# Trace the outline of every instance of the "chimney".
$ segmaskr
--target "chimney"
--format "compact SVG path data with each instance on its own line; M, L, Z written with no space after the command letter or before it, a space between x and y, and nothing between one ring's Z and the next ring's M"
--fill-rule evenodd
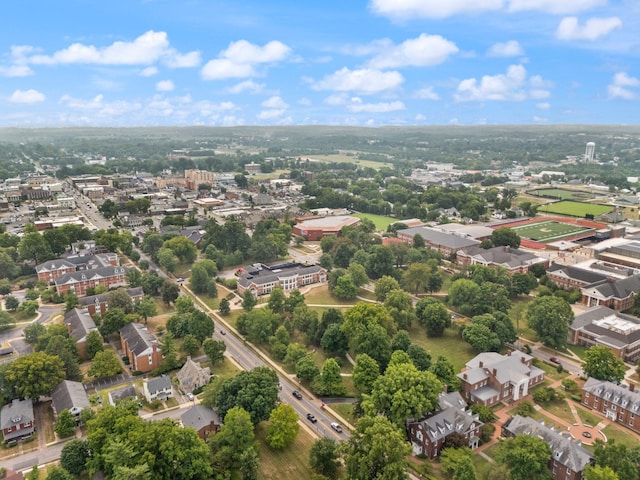
M497 374L497 370L495 367L492 372L492 375L495 377Z
M631 382L629 382L629 390L630 392L634 392L635 390L635 383Z
M483 367L483 363L481 360L479 363L479 368L482 368Z
M463 379L467 380L467 373L463 373Z
M510 247L509 245L505 245L504 248L504 252L506 253L510 253Z

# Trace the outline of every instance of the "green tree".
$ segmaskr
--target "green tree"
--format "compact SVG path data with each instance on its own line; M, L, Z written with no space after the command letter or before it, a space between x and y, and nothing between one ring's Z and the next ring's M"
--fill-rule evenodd
M449 391L459 390L460 382L456 375L456 371L452 363L444 356L438 356L435 362L432 363L429 370L438 378L443 385L447 385Z
M338 324L331 324L326 330L320 342L324 351L331 354L342 355L348 350L349 344L348 340Z
M320 371L312 357L309 355L305 355L297 361L296 366L296 377L302 380L306 380L311 381L320 374Z
M276 373L267 367L257 367L250 371L244 371L235 376L219 382L214 382L205 388L205 393L202 403L207 406L216 407L223 418L234 405L240 407L249 412L252 422L256 424L263 420L267 420L271 412L275 407L278 401L279 383Z
M107 292L107 298L108 304L110 309L117 308L121 309L125 314L129 314L134 311L134 307L131 296L128 294L124 288L120 288Z
M513 248L518 248L520 245L521 238L515 231L508 227L501 227L492 231L491 239L494 246L509 246Z
M7 310L16 311L20 304L20 302L16 297L12 295L9 295L5 297L5 307Z
M277 449L282 449L292 443L295 439L299 430L299 426L298 422L299 418L293 407L286 403L282 403L274 408L270 415L267 427L267 442L270 447Z
M26 300L18 307L18 311L23 312L25 315L30 316L34 316L37 311L39 307L39 306L38 302L30 300Z
M411 327L416 318L416 314L413 305L413 301L411 297L408 293L401 290L392 290L387 295L384 302L384 306L395 321L396 325L400 328L406 330Z
M331 438L323 437L314 442L309 453L309 464L312 470L331 479L335 478L340 466L339 457L339 450L337 445Z
M65 409L58 414L57 423L56 421L55 431L59 438L66 438L74 435L75 431L76 424L72 414L71 415L70 411Z
M551 450L545 441L535 436L525 435L519 435L514 438L507 439L498 445L498 449L494 458L501 464L504 464L509 470L512 480L547 480L551 479L551 473L547 467L548 463L551 458Z
M210 277L209 273L205 267L198 262L196 262L192 267L191 275L189 279L190 288L196 293L202 294L207 292L207 287L210 281ZM206 260L210 262L210 260Z
M345 394L346 392L340 372L340 367L334 358L328 358L324 363L320 375L316 377L312 385L314 392L320 395L325 395L340 396Z
M588 465L583 472L583 480L619 480L619 476L615 472L614 470L609 467L607 467Z
M594 456L595 464L602 467L608 467L614 471L620 480L635 480L640 478L640 462L638 462L640 450L637 446L631 447L618 443L613 439L609 439L606 444L599 439L597 439L594 445Z
M492 409L482 404L473 404L470 409L474 414L478 414L481 422L486 423L490 423L496 421L497 417Z
M358 421L355 431L343 447L344 461L346 469L346 480L404 480L408 478L406 471L406 464L405 457L410 454L411 448L405 438L404 432L398 428L382 415L372 417L364 417Z
M393 336L391 345L392 351L400 350L406 352L411 344L411 338L406 330L400 330Z
M14 391L21 397L29 398L36 401L42 396L49 396L51 392L59 383L65 379L64 364L60 358L43 352L37 352L19 357L8 366L3 374L6 382L13 387Z
M233 407L228 410L224 416L224 421L219 433L212 439L212 447L215 459L216 455L226 467L233 470L240 468L244 452L253 447L254 441L254 426L251 420L249 413L240 407Z
M87 441L83 439L75 439L66 443L62 449L60 459L61 466L68 472L78 477L86 468L86 461L90 454Z
M25 233L17 246L20 259L35 262L36 265L55 258L55 256L48 243L40 233L33 231L34 232Z
M187 355L191 356L195 356L198 351L200 347L199 341L197 340L195 336L191 334L188 334L183 337L182 349Z
M180 293L179 287L175 284L164 281L159 288L161 297L164 303L168 306L173 302L175 302L179 297L179 291ZM146 289L144 293L147 293Z
M380 369L378 363L368 355L363 353L358 355L355 362L352 377L355 388L362 394L367 394L371 392L375 382L380 375Z
M230 311L230 304L227 298L220 299L219 310L220 315L225 316L229 315Z
M443 471L453 480L477 480L477 474L473 463L471 450L468 448L446 448L441 452L440 461Z
M268 302L268 307L272 312L280 314L284 312L286 297L281 287L279 286L271 290L270 296Z
M423 298L416 303L416 314L419 323L425 327L428 336L433 337L439 337L443 335L446 328L450 327L451 324L451 320L449 312L443 304L431 298Z
M109 309L104 316L100 325L98 328L101 334L105 337L109 335L119 331L125 324L125 313L122 309L115 307L117 308L109 308Z
M370 278L377 279L382 278L380 277L391 275L393 271L394 259L391 249L388 247L380 245L376 245L372 248L370 257L368 258L365 266L366 268L367 274Z
M425 371L430 368L432 359L430 354L422 347L416 344L410 344L406 351L407 353L418 370Z
M245 311L250 312L256 306L257 302L256 298L250 290L246 290L243 295L242 306Z
M480 287L472 280L461 278L453 282L448 292L448 303L459 311L465 315L473 315L477 313L477 305L481 302L482 293Z
M241 476L242 480L258 480L259 467L258 456L256 449L250 448L243 452L240 458L240 462L239 473Z
M430 276L432 275L433 271L432 267L425 263L412 263L406 271L402 274L401 284L404 289L416 294L422 292L427 291Z
M387 295L390 291L400 289L400 285L396 279L390 276L384 276L375 283L374 291L375 295L377 301L381 302L385 301Z
M583 370L586 375L600 380L604 380L617 383L621 382L624 378L626 371L626 367L623 361L617 358L609 348L605 346L592 346L586 351L583 366Z
M490 330L490 328L483 324L477 323L472 323L463 329L462 334L462 338L468 343L469 343L476 352L480 352L499 351L502 346L500 339L497 334Z
M188 322L188 332L192 335L201 343L206 339L211 337L215 329L214 321L205 313L199 310L192 311L191 317Z
M161 249L170 249L180 262L193 263L197 257L197 249L194 243L186 237L179 235L177 235L165 241ZM160 259L160 252L159 254L159 261Z
M60 467L54 467L48 471L47 475L46 480L74 480L73 476Z
M349 274L339 277L335 286L332 291L336 298L343 300L352 300L356 298L358 292L358 288Z
M149 317L154 317L157 313L156 303L153 298L147 296L140 301L136 303L135 308L135 312L141 316L146 324Z
M207 338L203 343L203 350L209 359L212 365L213 365L224 360L224 353L226 350L226 344L222 341L217 341L211 338Z
M177 266L179 259L170 248L163 247L158 250L157 254L157 258L158 264L167 270L167 272L173 272Z
M97 352L92 361L91 366L87 374L96 378L105 378L112 377L122 372L123 370L122 366L114 351L109 349Z
M384 415L392 422L402 428L407 418L421 418L436 408L438 396L442 391L442 384L433 373L426 371L419 371L410 361L407 355L407 363L390 363L384 375L379 377L374 383L370 396L363 399L363 408L367 414L373 415L380 413Z
M547 345L554 348L560 348L566 346L569 328L574 318L573 312L569 303L560 297L550 296L536 297L528 306L526 312L526 316L529 327L533 329L541 340Z
M365 267L361 264L357 262L351 262L348 268L348 274L351 278L356 286L360 287L368 283L369 279L366 273Z

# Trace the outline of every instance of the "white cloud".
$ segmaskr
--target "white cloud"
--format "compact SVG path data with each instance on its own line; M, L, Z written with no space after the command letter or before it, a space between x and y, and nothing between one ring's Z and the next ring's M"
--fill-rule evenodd
M376 69L367 69L351 70L345 67L332 74L326 76L321 80L314 83L312 87L316 90L352 91L364 94L372 94L395 89L399 87L404 81L403 75L396 71L388 71L384 72Z
M627 100L631 100L639 98L639 92L631 90L630 88L640 87L640 79L634 77L630 77L626 72L619 72L614 75L612 83L608 87L608 93L610 98L619 98Z
M371 113L384 113L405 110L406 108L403 102L399 101L372 103L365 103L358 97L351 98L351 103L346 108L351 112L358 113L362 112Z
M491 46L487 52L487 56L492 57L509 57L520 56L524 55L524 51L522 47L519 42L514 40L512 40L502 43L497 43Z
M446 61L449 56L454 54L459 51L458 47L452 42L439 35L427 35L423 33L418 37L414 39L409 39L398 45L391 45L383 49L383 51L369 61L369 66L375 69L397 68L399 67L414 66L418 67L438 65Z
M172 80L164 80L156 83L156 90L160 92L166 92L174 90L175 86Z
M154 66L150 66L145 68L140 71L139 75L145 77L150 77L157 74L158 72L158 68Z
M10 102L15 103L30 104L43 102L46 98L44 94L34 89L23 90L19 90L19 89L14 91L12 95L8 99Z
M428 118L424 115L422 114L418 114L415 116L415 120L418 121L424 121Z
M454 99L459 102L468 101L494 101L509 100L520 101L529 98L541 99L546 98L551 95L545 88L551 86L551 83L544 80L539 76L532 76L527 83L527 73L525 68L521 65L512 65L508 67L506 74L488 75L483 76L480 80L473 78L462 80L457 87L457 91L454 95Z
M116 117L131 113L140 110L143 106L138 102L118 101L106 102L103 95L98 95L91 99L85 100L72 97L68 95L64 95L60 100L59 103L73 110L90 111L98 118L112 117Z
M278 96L273 96L268 99L262 102L261 105L264 107L268 108L281 109L285 109L289 107L289 105L288 104L284 102L282 98Z
M24 51L20 52L26 62L39 65L79 64L120 65L149 65L161 60L168 66L173 68L190 67L200 63L200 52L190 52L186 54L181 54L171 47L166 32L158 32L150 30L130 42L124 41L117 41L106 47L97 47L93 45L87 45L80 43L75 43L64 49L55 52L51 55L37 54L26 56Z
M297 102L299 105L308 106L312 105L312 101L309 98L303 97L304 98L300 98Z
M543 123L548 121L548 118L542 117L536 115L536 116L533 117L533 121L537 123Z
M458 14L471 14L485 11L498 10L503 7L504 0L475 0L471 1L467 0L371 0L369 6L376 14L400 20L418 17L423 18L443 18Z
M584 25L580 25L577 17L564 17L561 21L556 31L556 38L563 40L581 40L594 41L607 35L614 30L622 27L622 21L617 17L612 17L600 18L596 17L588 19Z
M551 106L550 103L546 102L543 102L536 104L537 109L546 110L550 109Z
M341 93L339 94L334 94L329 96L324 99L324 103L331 106L338 106L343 105L348 101L348 97L345 93Z
M11 65L9 66L0 66L0 76L9 77L23 77L33 75L33 70L29 66L25 65Z
M256 93L260 93L264 90L265 84L255 82L251 80L247 80L239 83L227 89L227 93L238 94L244 92Z
M514 12L534 10L552 14L570 14L588 10L594 7L606 5L607 0L370 0L369 7L376 14L398 20L406 20L416 18L443 18L461 14L466 15L495 11L503 11Z
M274 119L280 117L284 114L286 110L284 109L272 109L268 110L266 110L259 112L257 116L257 118L261 120L265 120Z
M245 40L241 40L231 43L227 49L221 52L218 58L210 60L202 69L201 74L204 80L211 80L229 78L243 78L255 75L255 71L254 66L261 64L273 63L285 60L291 53L291 49L286 45L278 41L273 41L269 42L263 46L255 45Z
M551 14L568 14L580 12L588 10L598 6L602 6L607 4L607 0L508 0L508 10L511 12L526 11L533 10Z
M415 96L420 99L427 100L431 100L435 101L440 99L439 95L434 91L433 87L426 87L415 92Z

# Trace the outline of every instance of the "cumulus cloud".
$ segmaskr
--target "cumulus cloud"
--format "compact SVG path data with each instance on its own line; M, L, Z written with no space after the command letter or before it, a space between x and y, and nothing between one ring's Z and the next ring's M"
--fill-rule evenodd
M364 112L369 113L384 113L405 110L406 108L403 102L399 101L372 103L365 103L358 97L353 97L349 105L347 105L347 109L351 112L358 113Z
M543 102L536 104L537 109L546 110L550 109L551 106L550 103L546 102Z
M492 75L485 75L479 80L475 78L465 79L460 82L454 95L454 99L459 102L470 101L502 101L507 100L520 101L529 98L540 99L549 97L550 93L546 88L550 87L551 83L546 81L537 75L532 77L527 81L527 72L523 65L511 65L504 74Z
M423 33L417 38L413 39L409 39L398 45L390 45L382 50L383 51L369 61L369 66L375 69L397 68L401 67L412 66L418 67L438 65L446 61L448 57L458 52L459 50L456 44L439 35L428 35Z
M266 100L261 103L262 106L268 108L278 108L282 109L282 108L286 109L290 106L285 102L283 100L280 96L272 96Z
M244 92L256 93L260 93L264 90L265 84L261 83L257 83L251 80L247 80L239 83L227 89L227 93L238 94Z
M160 92L166 92L174 90L175 86L172 80L164 80L156 83L156 90Z
M150 66L152 67L147 67L141 70L139 74L140 76L145 77L150 77L156 75L158 72L158 68L154 66Z
M363 94L373 94L396 89L403 83L404 79L402 75L396 71L382 71L375 69L367 69L351 70L345 67L323 78L323 79L313 83L312 88L316 90L330 90L347 92L351 91Z
M435 101L440 99L439 95L434 91L433 87L426 87L415 92L415 96L420 99L427 100L431 100Z
M524 51L522 47L519 42L514 40L512 40L502 43L497 43L491 46L487 52L487 56L492 57L509 57L520 56L524 55Z
M268 120L278 118L282 116L287 111L284 109L271 109L267 110L264 110L258 113L257 118L261 120Z
M36 53L28 54L20 52L23 60L31 64L40 65L82 64L115 65L150 65L158 61L162 61L171 68L193 67L200 63L200 53L196 51L182 54L171 48L166 32L158 32L151 30L130 41L117 41L105 47L75 43L64 49L57 51L50 55Z
M9 66L0 66L0 76L9 77L23 77L33 75L33 70L29 66L25 65L11 65Z
M563 17L556 31L556 37L561 40L581 40L594 41L608 35L614 30L622 27L622 22L620 18L616 17L610 17L602 18L596 17L588 19L584 25L580 25L577 17Z
M43 102L46 98L44 94L34 89L22 90L18 90L20 89L14 91L12 95L7 99L13 103L30 104Z
M630 76L625 72L619 72L614 75L612 82L608 87L608 94L610 98L619 98L627 100L631 100L639 98L639 92L631 89L640 87L640 79Z
M607 0L472 0L371 0L368 7L376 14L398 20L405 20L415 18L443 18L463 14L475 14L484 12L499 11L515 12L524 11L539 11L552 14L570 14L588 10L597 6L606 5Z
M263 46L255 45L245 40L240 40L231 43L227 49L221 52L218 58L210 60L201 70L202 77L206 80L213 80L229 78L243 78L255 75L255 66L261 64L275 63L286 59L291 53L291 49L283 43L278 41L273 41L269 42Z

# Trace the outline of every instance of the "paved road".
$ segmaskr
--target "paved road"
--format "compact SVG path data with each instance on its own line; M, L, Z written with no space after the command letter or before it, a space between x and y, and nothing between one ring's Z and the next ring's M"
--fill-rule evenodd
M24 341L24 328L29 324L23 324L15 328L0 333L0 344L7 342L12 346L19 355L23 355L32 353L32 347ZM53 316L62 312L64 308L64 305L43 305L39 307L40 316L33 322L43 323ZM6 361L11 361L15 359L15 357L2 360L0 363L4 363Z
M550 360L551 357L556 357L560 362L564 369L568 371L573 374L579 375L583 374L582 368L580 364L573 360L568 359L565 357L558 354L554 355L554 354L542 349L539 347L534 347L532 350L532 355L537 358L544 361L551 363Z

